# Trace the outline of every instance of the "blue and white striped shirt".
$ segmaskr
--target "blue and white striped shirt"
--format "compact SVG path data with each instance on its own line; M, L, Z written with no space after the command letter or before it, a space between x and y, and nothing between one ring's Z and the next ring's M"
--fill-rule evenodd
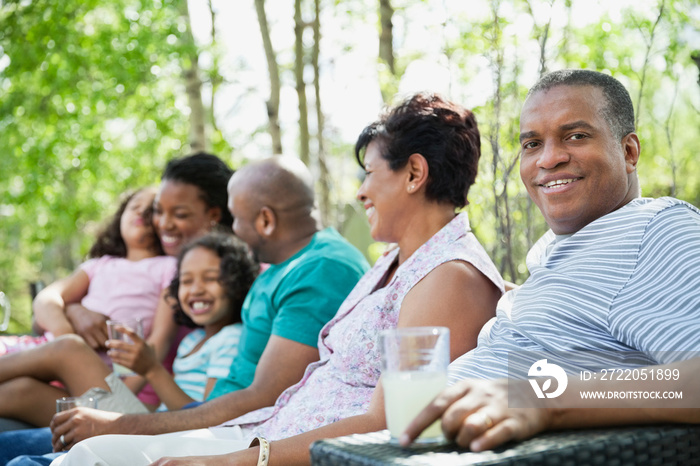
M221 379L227 377L233 358L238 354L238 345L242 328L241 324L232 324L224 327L218 332L207 340L195 353L190 354L193 349L205 336L204 330L200 328L195 329L183 338L177 350L177 356L173 364L174 379L177 385L189 396L196 401L203 401L207 382L209 378Z
M476 348L454 361L450 367L450 383L466 378L527 377L527 371L536 359L549 358L571 373L581 370L598 370L611 367L611 360L616 360L616 367L632 367L665 363L697 356L700 351L700 210L685 202L666 197L658 199L638 198L619 209L592 222L571 236L560 239L547 251L556 236L548 231L529 251L526 260L530 276L520 288L509 292L498 303L497 315L481 330Z

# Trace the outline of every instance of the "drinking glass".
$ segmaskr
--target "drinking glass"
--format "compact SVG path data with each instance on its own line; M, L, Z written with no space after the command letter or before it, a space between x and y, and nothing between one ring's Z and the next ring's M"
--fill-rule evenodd
M4 292L0 291L0 311L2 311L2 323L0 323L0 332L4 332L8 329L11 315L11 311L9 299L7 297Z
M97 404L97 400L92 397L63 397L56 400L56 413L63 411L82 406L92 408L96 408Z
M107 324L109 339L112 340L119 340L134 344L133 343L129 336L117 327L125 327L130 329L143 339L143 327L141 319L134 319L132 320L122 321L108 320L106 324ZM135 373L128 368L119 364L113 363L113 372L114 372L121 377L135 375Z
M408 327L386 330L380 333L380 346L382 354L382 382L384 391L386 419L392 443L398 443L398 439L408 425L424 407L428 405L447 385L447 367L450 360L449 329L444 327ZM423 432L415 442L423 444L435 444L444 442L440 421L437 420Z

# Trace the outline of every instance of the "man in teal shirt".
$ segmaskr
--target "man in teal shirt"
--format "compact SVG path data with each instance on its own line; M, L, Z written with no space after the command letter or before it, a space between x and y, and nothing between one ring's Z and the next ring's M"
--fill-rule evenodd
M237 171L230 180L228 206L234 217L233 231L248 244L261 262L271 264L255 281L244 303L242 312L243 326L238 355L234 360L228 378L220 380L214 388L207 402L193 408L170 412L127 415L80 408L57 415L52 422L53 445L56 450L62 450L61 435L70 446L88 437L106 434L158 434L214 426L258 408L272 405L283 390L300 380L307 365L318 360L317 338L322 326L332 318L345 298L368 267L365 258L333 229L320 230L316 216L312 176L299 159L284 157L276 157L250 164Z
M284 262L271 265L254 283L245 300L242 311L243 329L239 345L239 352L232 364L228 378L219 380L207 399L212 399L227 393L246 388L252 383L258 362L265 349L271 335L316 348L319 331L333 316L358 279L366 269L366 261L335 229L328 228L314 234L307 246Z

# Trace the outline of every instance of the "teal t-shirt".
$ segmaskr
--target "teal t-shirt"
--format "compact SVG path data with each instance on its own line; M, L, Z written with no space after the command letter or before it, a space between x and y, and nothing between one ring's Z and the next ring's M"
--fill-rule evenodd
M272 265L257 278L248 293L242 307L243 330L240 337L238 352L232 363L228 377L219 379L207 399L213 399L226 393L246 388L252 383L258 361L266 346L271 334L311 346L316 347L320 330L335 314L344 300L361 277L370 267L360 252L331 227L316 233L308 245L285 262Z

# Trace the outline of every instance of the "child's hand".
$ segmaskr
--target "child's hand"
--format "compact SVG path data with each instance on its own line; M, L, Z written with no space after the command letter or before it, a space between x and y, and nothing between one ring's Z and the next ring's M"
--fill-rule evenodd
M109 348L108 355L114 363L122 365L143 376L150 370L158 364L155 352L145 341L129 328L120 326L119 329L131 339L133 343L120 340L108 340L105 345Z

